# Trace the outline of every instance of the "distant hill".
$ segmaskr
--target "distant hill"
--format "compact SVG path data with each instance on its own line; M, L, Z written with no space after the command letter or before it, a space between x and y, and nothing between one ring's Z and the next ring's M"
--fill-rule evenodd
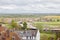
M18 13L10 14L11 13L8 14L4 13L0 13L0 17L34 17L45 16L60 16L60 13L54 13L56 14L52 13L22 13L18 14L20 13L16 14Z

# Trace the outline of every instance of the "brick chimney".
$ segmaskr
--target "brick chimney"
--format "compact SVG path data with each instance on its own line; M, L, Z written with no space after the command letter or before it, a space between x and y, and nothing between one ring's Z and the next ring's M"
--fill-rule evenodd
M0 24L0 27L2 27L2 24Z
M7 37L11 36L10 35L10 34L9 30L5 31L7 32Z

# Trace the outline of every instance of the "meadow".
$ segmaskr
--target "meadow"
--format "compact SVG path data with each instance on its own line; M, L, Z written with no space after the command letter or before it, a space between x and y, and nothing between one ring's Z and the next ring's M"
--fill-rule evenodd
M41 40L51 40L48 38L52 38L51 37L55 39L53 40L56 40L56 34L55 33L51 33L50 30L48 33L43 31L43 28L48 28L46 27L51 28L55 27L53 28L58 27L60 26L60 22L35 22L32 24L36 26L34 27L37 27L40 31L41 35L39 36L41 36ZM45 25L45 26L44 27L44 25Z

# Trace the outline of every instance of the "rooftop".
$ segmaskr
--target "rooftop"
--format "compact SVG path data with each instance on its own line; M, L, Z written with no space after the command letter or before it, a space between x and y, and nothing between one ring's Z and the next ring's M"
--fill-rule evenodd
M28 37L33 36L35 37L37 33L37 30L23 30L21 31L15 31L19 36L23 37L27 37L28 35Z

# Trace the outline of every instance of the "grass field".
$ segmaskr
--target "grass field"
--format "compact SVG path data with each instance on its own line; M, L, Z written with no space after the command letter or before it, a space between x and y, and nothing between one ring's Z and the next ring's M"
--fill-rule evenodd
M51 25L60 24L60 22L35 22L33 23L42 24L47 24Z
M50 28L55 27L59 27L60 26L60 22L35 22L33 23L34 25L35 26L39 29L46 27L52 27Z
M34 22L34 25L40 30L42 30L43 27L44 29L44 25L50 25L47 27L51 26L55 27L56 26L60 26L60 22ZM55 34L50 34L49 32L49 34L42 32L44 33L41 33L40 37L41 35L40 39L41 38L40 40L51 40L48 38L52 37L55 39L53 40L55 40L56 36Z
M55 34L51 34L41 33L40 38L40 40L51 40L49 39L54 38L54 40L55 40L56 36Z

